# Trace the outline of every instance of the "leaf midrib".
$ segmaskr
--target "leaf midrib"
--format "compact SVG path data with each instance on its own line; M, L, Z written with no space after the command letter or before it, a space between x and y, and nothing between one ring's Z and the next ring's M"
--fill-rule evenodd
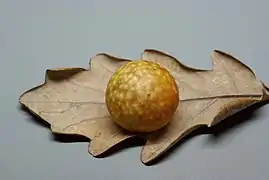
M258 98L262 97L262 93L256 93L254 94L240 94L222 95L213 96L197 97L191 98L181 99L181 101L186 101L203 100L217 99L232 98L244 98L249 97ZM67 103L76 104L105 104L105 102L99 102L81 101L56 101L50 100L46 101L30 100L24 100L23 103L58 103L69 104Z

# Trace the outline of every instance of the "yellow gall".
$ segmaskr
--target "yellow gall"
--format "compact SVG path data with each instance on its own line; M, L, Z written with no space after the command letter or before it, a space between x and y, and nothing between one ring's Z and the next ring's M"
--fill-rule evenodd
M140 60L135 61L131 61L117 69L108 82L105 95L106 104L112 120L121 127L129 131L136 132L150 132L158 130L162 128L170 122L175 112L179 105L179 91L175 80L168 70L156 63L150 61Z

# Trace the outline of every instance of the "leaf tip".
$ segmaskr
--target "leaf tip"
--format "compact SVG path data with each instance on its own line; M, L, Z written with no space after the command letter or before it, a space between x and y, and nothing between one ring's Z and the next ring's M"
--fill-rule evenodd
M152 53L163 54L167 54L159 50L151 48L146 48L148 49L144 49L143 53L141 54L149 52Z
M19 96L18 100L20 104L24 105L24 100L25 92L24 92Z
M147 165L152 161L153 161L154 158L152 158L142 153L140 157L141 162L145 165Z
M226 52L222 51L218 49L213 49L213 53L212 51L211 55L214 59L214 57L222 56L226 56L234 58L234 57L229 54Z
M32 88L25 91L20 95L18 99L19 103L26 106L27 102L27 99L30 98L30 93L42 87L43 85L44 87L44 83L42 84Z
M92 139L89 144L88 148L88 152L94 157L96 157L102 154L106 151L109 149L103 146L105 145L99 142L97 141L99 140L93 139Z
M152 148L149 148L149 147L150 145L146 143L142 148L142 150L140 156L140 160L143 164L147 165L153 163L153 161L154 161L164 153L165 151L160 152L156 152L154 149L154 147ZM149 150L150 149L151 149L151 150ZM152 150L154 150L152 151L151 151Z
M61 81L69 78L81 72L86 71L87 71L86 69L78 67L69 67L67 68L61 68L47 69L45 73L45 82L52 81Z
M178 61L172 54L166 51L162 51L157 49L147 48L148 49L144 49L144 51L142 53L142 58L143 60L143 56L148 53L150 54L154 54L160 57L169 57L169 58L174 60L177 61Z
M130 59L126 58L117 56L104 52L100 53L98 53L94 56L91 58L90 59L90 64L93 62L97 60L98 61L103 60L118 61L133 61Z

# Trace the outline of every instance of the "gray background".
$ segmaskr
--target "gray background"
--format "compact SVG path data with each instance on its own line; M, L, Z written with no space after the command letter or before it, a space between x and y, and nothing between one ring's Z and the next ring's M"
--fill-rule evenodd
M259 78L269 83L267 66L268 56L269 31L268 20L269 13L267 0L207 0L199 1L190 0L144 1L116 0L112 1L98 0L45 0L0 0L0 75L1 89L0 98L1 102L0 115L0 180L31 179L47 180L91 179L97 180L116 179L142 180L146 179L193 180L255 180L264 180L269 179L269 143L268 139L269 115L268 106L264 106L256 111L251 117L237 116L235 120L244 122L234 124L217 136L206 134L193 137L177 148L167 157L157 164L148 167L143 165L139 159L141 147L129 148L123 151L102 159L96 159L89 155L87 151L88 143L63 143L53 140L51 133L47 128L32 121L30 116L19 109L18 102L19 95L26 90L43 82L44 78L44 73L47 68L75 66L87 67L89 58L100 52L105 52L130 58L139 58L142 51L146 48L154 48L170 52L188 65L204 68L211 68L210 54L215 48L230 52L249 65L256 73Z

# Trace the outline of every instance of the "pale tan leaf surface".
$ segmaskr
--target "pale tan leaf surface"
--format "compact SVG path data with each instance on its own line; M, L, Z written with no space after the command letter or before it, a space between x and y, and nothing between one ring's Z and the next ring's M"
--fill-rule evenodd
M141 135L146 141L141 153L141 162L147 163L155 159L165 152L178 141L195 129L201 126L206 126L210 127L239 111L258 102L264 101L269 99L269 90L267 86L256 78L253 72L245 65L235 58L228 54L217 50L212 53L212 70L205 70L188 67L172 56L166 53L155 50L147 49L142 54L142 59L156 62L168 69L175 78L179 89L181 102L171 122L162 130L144 135ZM110 117L105 104L105 91L106 85L110 77L116 70L120 66L131 60L117 58L106 54L99 54L91 59L90 69L76 68L51 69L46 71L46 79L44 84L27 91L21 95L20 102L24 105L32 112L46 121L51 124L51 130L56 133L73 134L83 135L91 139L89 146L89 152L94 156L100 155L115 145L125 140L137 135L125 132L111 121Z
M142 59L153 61L158 63L169 69L173 76L175 77L181 92L181 100L187 99L198 98L221 96L250 95L255 95L259 96L261 92L260 82L256 80L255 76L251 70L245 65L240 62L236 59L229 55L219 51L214 51L212 54L213 70L203 70L195 69L182 65L178 60L173 57L169 55L156 50L145 50L142 55Z
M71 68L51 69L46 71L46 79L44 84L38 87L25 92L20 98L20 102L36 115L48 122L51 126L51 130L56 133L75 134L82 135L91 138L99 137L91 143L95 144L101 142L100 137L108 140L114 136L117 130L117 127L113 127L114 123L108 127L108 123L104 125L103 121L108 122L109 115L105 103L104 95L107 82L114 71L121 65L129 61L129 60L120 59L104 54L99 54L91 59L91 63L90 70L79 68ZM129 137L126 135L119 136L118 136L113 139L115 141L108 141L101 147L96 147L96 150L90 146L91 151L96 155L108 149L115 144ZM99 153L97 150L103 151Z
M167 126L166 130L150 134L147 139L147 143L143 148L141 156L141 160L145 163L153 160L170 148L170 147L196 128L205 125L209 127L219 122L229 116L257 102L261 101L263 96L262 87L260 81L256 80L255 76L251 70L246 66L233 57L220 51L214 51L212 55L213 69L211 70L199 70L184 66L172 56L162 52L154 50L145 50L142 55L142 59L154 61L160 64L170 70L177 81L180 92L181 105L170 124Z

